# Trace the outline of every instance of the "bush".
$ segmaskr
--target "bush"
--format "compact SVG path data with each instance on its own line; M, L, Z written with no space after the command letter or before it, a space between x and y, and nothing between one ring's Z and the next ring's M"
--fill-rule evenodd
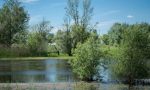
M84 44L79 43L77 46L77 48L73 51L74 55L74 59L70 62L74 72L78 75L79 75L79 78L86 81L91 81L93 80L93 76L98 73L98 69L97 66L99 65L100 53L98 42L93 38L89 38Z

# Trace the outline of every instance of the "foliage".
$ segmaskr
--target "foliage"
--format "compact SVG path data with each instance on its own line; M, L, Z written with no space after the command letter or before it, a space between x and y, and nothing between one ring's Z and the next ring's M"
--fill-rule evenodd
M28 38L27 43L31 52L34 54L32 55L37 55L41 56L42 55L46 55L48 46L49 39L49 35L51 35L50 32L52 28L50 27L48 22L43 20L43 21L38 24L34 26L33 25L32 31L29 35Z
M70 62L72 67L73 67L73 71L78 75L79 75L79 79L80 78L83 80L93 80L93 76L97 73L97 66L99 65L100 53L98 41L97 41L92 37L90 38L86 41L86 42L82 44L80 43L78 44L76 49L74 51L74 59Z
M73 25L70 26L71 31L72 43L72 47L75 48L76 48L77 43L84 43L87 39L89 37L90 31L89 33L90 29L89 31L91 16L92 18L93 8L91 6L91 1L89 0L83 0L82 4L83 10L81 13L79 10L80 4L79 0L68 0L67 7L66 6L66 11L67 17L71 19L73 21Z
M13 44L11 47L11 48L4 45L5 46L1 45L0 46L0 57L8 57L6 58L11 57L21 57L30 56L30 52L27 46L23 44Z
M147 64L150 59L149 56L150 49L149 45L150 39L147 37L149 37L149 33L148 35L147 30L142 27L141 28L142 24L134 24L136 25L131 25L127 28L123 34L123 37L122 42L119 48L118 53L119 53L117 57L116 57L117 63L114 67L114 72L117 76L118 77L122 78L127 79L130 86L132 84L134 79L142 79L147 77L148 75L148 69L149 71Z
M89 29L84 29L84 27L77 25L72 25L71 29L72 31L71 30L72 43L72 47L75 48L76 48L77 43L83 43L89 38L90 34L91 33L87 30Z
M63 31L59 31L57 34L57 38L56 39L58 46L60 46L60 48L62 51L62 52L66 53L70 56L72 56L72 51L71 53L72 47L72 41L71 32L70 23L70 19L69 18L65 18L64 23L64 27Z
M23 56L27 56L29 55L29 51L27 47L25 45L27 37L28 32L27 30L27 26L29 18L29 16L27 12L26 12L24 8L18 0L5 0L4 4L3 5L0 9L0 57L8 57Z
M57 43L56 46L59 51L63 53L67 53L70 57L72 55L71 52L72 47L71 44L71 37L70 39L69 35L65 35L67 34L65 31L59 30L56 35L55 38L55 42Z
M109 40L109 44L112 45L119 45L120 44L122 39L123 39L123 34L126 29L128 26L128 24L122 23L124 24L116 23L111 27L111 28L109 32L108 31Z
M103 44L108 45L109 43L109 35L105 34L102 36L102 38Z
M77 9L79 8L76 9L79 11L74 11L79 13L78 15L77 13L78 21L77 19L78 23L76 23L71 26L72 32L71 34L74 39L72 40L74 40L74 44L73 47L75 48L78 42L83 43L86 41L89 36L90 30L90 22L93 12L93 8L91 6L91 1L89 0L83 0L82 4L83 10L83 12L81 12ZM74 20L73 20L74 22L76 21ZM81 16L79 15L82 14Z
M55 38L57 45L57 46L60 50L62 52L66 53L70 56L72 56L72 54L71 50L76 48L77 43L84 43L90 35L89 25L92 14L93 9L91 8L91 4L90 0L83 0L83 12L80 12L84 15L80 16L79 7L80 4L79 0L68 0L67 6L66 9L66 17L64 21L64 29L58 31L56 36ZM73 22L73 24L70 24L70 22Z
M0 10L0 37L1 37L0 39L0 43L3 44L4 44L10 47L13 43L21 43L19 42L23 43L26 37L22 37L22 35L26 35L25 32L26 32L27 24L29 18L27 12L25 11L23 6L21 6L21 3L17 0L6 0L4 4ZM20 40L15 40L18 39Z

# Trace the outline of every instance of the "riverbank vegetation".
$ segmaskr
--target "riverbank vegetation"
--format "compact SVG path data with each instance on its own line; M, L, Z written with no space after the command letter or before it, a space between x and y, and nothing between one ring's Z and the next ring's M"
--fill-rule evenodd
M112 76L116 77L120 79L125 79L129 85L133 85L135 79L145 79L150 77L150 65L146 64L150 62L150 23L139 23L135 24L119 23L116 22L112 27L107 34L102 35L98 35L96 27L98 23L91 24L91 21L93 13L93 8L91 5L91 0L83 0L81 5L79 0L68 0L66 8L66 13L62 29L57 31L55 34L51 33L53 26L49 23L51 22L44 19L36 25L31 26L27 25L30 18L29 14L18 0L6 0L2 7L0 9L0 57L4 58L5 57L28 57L31 59L33 59L29 57L50 57L65 59L66 56L70 56L74 57L70 62L73 70L82 80L87 81L92 81L95 74L97 74L97 69L99 65L104 66L108 66L108 68L112 69ZM102 61L99 59L104 59L105 57L107 61ZM79 7L83 7L81 11Z
M45 84L41 83L29 83L31 84L23 83L22 84L20 83L4 84L0 84L0 89L3 90L13 90L11 89L20 90L69 90L67 89L72 90L107 90L105 89L112 90L128 90L128 86L123 84L107 84L91 83L82 82L79 82L75 83L43 83ZM149 90L150 88L149 86L136 86L131 90Z
M134 81L135 79L139 79L148 78L149 76L149 70L150 68L148 64L150 57L149 59L150 45L150 40L149 36L150 34L149 30L149 25L145 23L139 24L130 25L126 24L120 24L116 23L112 28L112 30L109 32L108 37L111 37L109 41L108 40L109 45L111 45L117 48L113 56L115 56L113 62L113 70L112 70L114 74L118 77L122 79L126 79L129 84L131 85L135 83ZM112 39L113 36L116 39ZM115 34L116 32L120 34ZM115 31L113 29L116 28ZM117 32L117 28L118 28L118 32Z

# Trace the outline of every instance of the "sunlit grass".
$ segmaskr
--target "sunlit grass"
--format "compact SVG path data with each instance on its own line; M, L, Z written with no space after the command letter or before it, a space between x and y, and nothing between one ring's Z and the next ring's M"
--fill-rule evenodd
M67 56L59 56L55 57L21 57L7 58L0 58L0 60L39 60L52 59L56 59L69 60L74 58L75 57Z

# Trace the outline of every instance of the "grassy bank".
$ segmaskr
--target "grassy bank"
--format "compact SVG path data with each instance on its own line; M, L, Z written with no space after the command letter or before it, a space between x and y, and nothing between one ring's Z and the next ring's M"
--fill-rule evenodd
M0 60L39 60L52 59L63 59L64 60L73 59L75 57L67 56L60 56L56 57L19 57L5 58L0 58Z
M28 83L18 83L4 84L0 84L0 90L128 90L128 86L120 84L109 84L93 83L78 82L76 83L32 83L34 84ZM136 86L131 89L132 90L150 90L150 86Z

